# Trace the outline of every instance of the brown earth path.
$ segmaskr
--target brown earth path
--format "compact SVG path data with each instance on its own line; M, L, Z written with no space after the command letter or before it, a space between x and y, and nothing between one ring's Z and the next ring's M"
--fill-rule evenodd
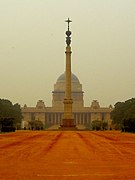
M117 132L113 131L99 132L77 131L76 132L44 131L39 132L35 131L19 131L14 133L2 134L0 136L0 180L19 180L26 179L35 180L46 179L44 180L53 179L87 179L107 179L135 179L135 134L130 134Z

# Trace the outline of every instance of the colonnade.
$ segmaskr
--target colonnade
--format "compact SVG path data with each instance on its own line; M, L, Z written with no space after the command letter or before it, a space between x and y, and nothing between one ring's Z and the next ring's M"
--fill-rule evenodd
M46 114L45 112L45 123L50 125L54 125L61 124L63 115L64 114L60 112L54 113L50 112L52 113L47 112ZM74 114L74 118L75 124L89 124L91 121L91 113L72 113Z
M63 112L36 112L26 113L27 112L23 113L23 126L28 127L29 122L36 121L34 120L40 121L45 125L50 126L54 125L58 125L62 124ZM74 124L79 125L86 125L91 124L92 121L97 120L104 122L108 122L111 127L111 121L110 112L75 112L73 113L74 117Z

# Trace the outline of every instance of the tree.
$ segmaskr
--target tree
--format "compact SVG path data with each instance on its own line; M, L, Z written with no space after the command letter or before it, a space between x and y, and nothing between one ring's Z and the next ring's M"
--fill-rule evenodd
M107 130L108 128L108 122L103 121L102 124L102 128L103 130Z
M92 126L92 130L101 130L101 121L97 120L93 120L95 121L92 121L91 126Z
M121 129L123 127L124 123L125 120L129 120L131 118L135 118L135 98L131 98L133 99L130 99L124 102L117 102L115 105L114 109L111 113L111 117L113 121L113 124L117 127Z
M10 100L4 99L0 99L0 120L1 124L6 124L6 122L3 123L3 121L7 121L7 123L12 120L12 123L14 127L20 126L22 118L21 108L19 104L17 103L13 105L12 102L8 101Z
M32 121L29 122L29 125L33 131L33 129L36 130L43 130L43 125L42 121L36 120Z
M10 131L14 132L15 130L15 126L14 128L13 123L14 119L12 118L3 118L5 119L1 119L1 131L4 132L12 132Z
M123 121L123 125L122 130L124 132L130 132L135 133L135 118L128 118L130 119L126 119Z

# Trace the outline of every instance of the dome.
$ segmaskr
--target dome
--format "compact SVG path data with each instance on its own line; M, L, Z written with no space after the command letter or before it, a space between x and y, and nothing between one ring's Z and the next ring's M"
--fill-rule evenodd
M57 80L57 82L65 81L66 79L66 74L64 73L62 74L61 74ZM76 75L75 76L72 72L71 74L71 81L74 82L79 82L79 80Z
M52 100L52 105L53 107L57 107L64 108L64 106L63 101L65 97L66 79L66 73L64 73L60 75L57 80L55 84L54 85L54 90L52 92L53 99ZM83 94L84 92L82 90L82 84L80 84L80 82L78 78L75 74L71 73L71 96L73 100L74 104L73 102L73 107L83 107L84 102L83 101Z

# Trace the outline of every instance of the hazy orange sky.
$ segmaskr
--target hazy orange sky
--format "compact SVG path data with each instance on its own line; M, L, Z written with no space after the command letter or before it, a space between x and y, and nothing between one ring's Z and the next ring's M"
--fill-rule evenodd
M37 101L41 98L47 106L51 106L53 86L59 76L64 72L65 66L65 32L67 29L67 24L64 22L69 16L72 20L71 28L72 32L72 72L76 74L83 86L85 105L89 106L94 98L99 101L102 106L114 105L117 101L124 101L135 96L135 0L51 0L0 0L0 85L0 98L6 98L10 100L14 103L18 102L22 105L35 106Z

